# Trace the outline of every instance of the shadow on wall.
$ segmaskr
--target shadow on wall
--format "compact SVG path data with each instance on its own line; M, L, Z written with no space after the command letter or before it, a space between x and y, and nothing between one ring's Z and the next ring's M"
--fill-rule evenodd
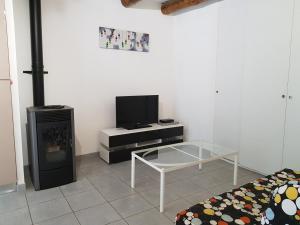
M78 156L78 155L82 155L82 147L77 137L75 135L75 148L76 150L75 155Z

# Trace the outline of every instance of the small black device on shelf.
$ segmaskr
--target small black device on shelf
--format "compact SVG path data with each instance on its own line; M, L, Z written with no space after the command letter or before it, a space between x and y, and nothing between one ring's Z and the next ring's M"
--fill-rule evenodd
M174 123L174 119L160 119L159 122L163 124L166 123L170 124L168 123Z
M129 130L141 128L152 127L149 124L158 122L159 97L158 95L157 95L146 95L142 96L120 96L116 97L116 127L121 127Z

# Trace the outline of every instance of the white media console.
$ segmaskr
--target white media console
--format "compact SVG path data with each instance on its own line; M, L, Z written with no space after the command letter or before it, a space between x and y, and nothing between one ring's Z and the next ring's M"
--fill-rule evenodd
M100 146L99 151L100 157L108 163L115 163L125 161L131 159L131 152L137 150L176 143L179 143L183 141L184 126L181 124L163 125L155 124L151 124L151 127L131 130L127 130L123 128L115 128L105 129L100 132Z

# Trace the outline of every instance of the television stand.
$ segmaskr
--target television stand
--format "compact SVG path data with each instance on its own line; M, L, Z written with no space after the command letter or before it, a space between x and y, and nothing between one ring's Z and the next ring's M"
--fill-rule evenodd
M121 126L127 130L131 130L145 128L153 127L149 124L134 124L130 125L127 125Z
M131 152L134 151L149 148L166 145L183 142L184 125L180 124L163 125L155 124L150 124L150 127L143 128L130 130L122 128L117 128L105 129L100 132L100 141L99 154L101 158L109 164L114 163L130 160L131 158Z

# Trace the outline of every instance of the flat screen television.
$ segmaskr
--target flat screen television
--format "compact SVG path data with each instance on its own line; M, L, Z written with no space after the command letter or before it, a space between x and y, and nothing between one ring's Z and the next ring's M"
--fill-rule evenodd
M147 95L143 96L116 96L116 127L122 127L128 129L135 129L147 127L151 127L149 124L158 122L159 100L159 95Z

